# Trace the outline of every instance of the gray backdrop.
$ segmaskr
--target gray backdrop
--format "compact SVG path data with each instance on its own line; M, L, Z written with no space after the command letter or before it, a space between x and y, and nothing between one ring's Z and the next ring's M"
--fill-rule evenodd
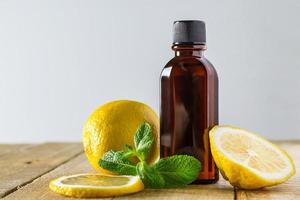
M182 19L201 19L206 21L208 46L206 56L216 67L220 80L220 124L231 124L255 131L268 138L275 139L300 138L300 78L300 0L264 0L237 0L225 1L209 0L179 1L174 0L154 1L130 0L125 1L75 0L0 0L0 142L80 141L83 124L91 112L101 104L114 99L133 99L147 103L158 112L159 74L164 65L174 54L170 49L172 21Z

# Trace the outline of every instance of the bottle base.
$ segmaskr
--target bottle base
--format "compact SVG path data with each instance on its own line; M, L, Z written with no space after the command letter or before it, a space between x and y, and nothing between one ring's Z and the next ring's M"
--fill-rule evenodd
M196 180L193 182L191 183L194 184L213 184L217 183L219 179L217 178L215 179L201 180Z

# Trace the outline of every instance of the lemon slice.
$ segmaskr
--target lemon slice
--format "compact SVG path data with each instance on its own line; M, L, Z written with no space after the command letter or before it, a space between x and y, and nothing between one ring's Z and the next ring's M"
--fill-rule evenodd
M62 195L74 197L87 197L85 198L94 197L106 197L123 195L137 192L143 190L144 186L142 182L138 176L121 176L117 175L97 174L75 174L77 175L64 176L51 181L49 185L51 190Z
M216 126L209 132L212 155L215 161L225 179L229 181L231 185L246 189L255 189L282 183L289 179L293 175L295 174L295 166L290 156L286 152L270 142L257 135L242 129L230 126Z

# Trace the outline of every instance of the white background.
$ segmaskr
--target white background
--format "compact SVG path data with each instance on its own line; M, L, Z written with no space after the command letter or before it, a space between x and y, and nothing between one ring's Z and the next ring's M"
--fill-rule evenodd
M283 139L300 138L300 1L296 0L275 1L271 0L241 0L221 1L214 0L206 1L196 0L192 1L166 0L162 1L122 0L118 1L82 0L0 0L0 142L80 141L82 126L89 115L97 106L114 99L133 99L147 103L158 112L159 86L159 74L164 65L174 55L170 48L172 24L174 20L191 19L201 19L206 21L208 48L206 56L216 67L220 80L220 124L231 124L252 130L272 139Z

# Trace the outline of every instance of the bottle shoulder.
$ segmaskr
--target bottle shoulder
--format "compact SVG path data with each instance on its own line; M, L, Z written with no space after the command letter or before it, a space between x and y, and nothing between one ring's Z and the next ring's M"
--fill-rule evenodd
M161 74L170 74L168 75L175 74L185 74L190 73L203 74L203 73L217 76L217 74L216 70L212 64L207 58L203 57L196 57L192 56L190 57L175 57L170 60L164 67Z
M198 57L193 56L189 57L175 57L170 60L165 66L165 68L168 67L180 67L184 66L186 67L193 66L193 67L197 66L201 67L202 66L206 66L213 67L212 63L206 58L204 57Z

